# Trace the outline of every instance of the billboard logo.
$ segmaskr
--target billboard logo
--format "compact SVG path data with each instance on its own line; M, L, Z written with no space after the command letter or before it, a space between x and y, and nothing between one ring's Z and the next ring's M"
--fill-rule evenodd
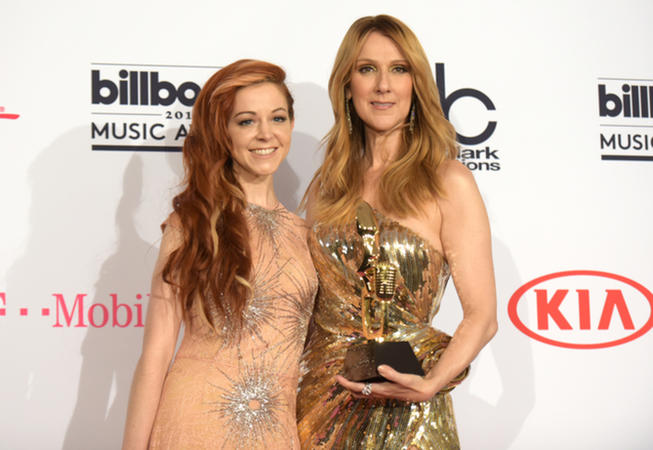
M200 90L200 86L194 82L188 81L182 83L177 87L167 81L159 81L159 72L137 71L128 71L124 69L118 72L120 79L117 84L113 81L100 78L100 70L92 70L92 103L109 105L118 100L120 105L160 105L167 106L171 105L176 101L187 107L192 107Z
M653 161L653 119L653 80L637 79L599 78L598 89L598 112L601 121L600 125L599 142L602 160L641 161Z
M479 120L483 123L481 127L482 131L475 135L466 135L457 130L457 140L461 145L459 158L470 170L479 171L497 171L501 169L500 158L498 154L499 150L486 143L496 130L497 124L495 120L488 120L484 111ZM446 94L445 66L443 63L435 63L435 79L445 117L449 120L452 108L455 103L469 99L481 104L485 112L492 112L497 109L489 96L481 91L473 88L461 88ZM460 120L466 124L475 120L475 115L466 115Z
M509 318L516 327L527 336L544 343L565 348L586 349L609 347L623 344L642 336L653 327L653 294L641 284L622 276L606 272L582 270L553 273L537 278L520 287L510 298L508 309Z
M95 151L137 151L176 152L181 151L184 139L189 130L192 117L192 108L203 84L219 67L211 66L199 66L93 63L90 71L91 117L90 131L91 149Z
M632 117L637 118L642 117L644 118L653 117L653 108L648 107L653 105L653 86L641 86L625 84L621 85L622 96L607 92L605 84L599 84L599 113L601 117L615 117L621 115L628 118Z

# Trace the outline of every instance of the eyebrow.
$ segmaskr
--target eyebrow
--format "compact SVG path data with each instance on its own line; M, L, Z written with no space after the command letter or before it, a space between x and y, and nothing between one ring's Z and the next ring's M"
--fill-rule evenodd
M233 116L234 118L239 116L240 115L248 114L255 115L256 115L256 112L252 111L241 111ZM278 107L271 112L274 113L281 111L286 112L287 112L286 108L284 107Z
M370 63L377 63L378 61L368 58L361 58L356 60L357 64L365 62ZM405 59L396 59L398 60L393 60L389 63L394 64L400 63L407 64L409 62Z

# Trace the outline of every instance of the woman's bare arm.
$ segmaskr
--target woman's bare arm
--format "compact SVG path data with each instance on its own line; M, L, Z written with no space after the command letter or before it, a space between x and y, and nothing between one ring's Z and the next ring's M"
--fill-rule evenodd
M164 231L160 251L153 275L151 291L145 325L142 353L135 371L131 389L123 442L123 450L147 449L154 420L158 407L165 377L174 353L182 316L181 304L176 297L173 287L163 281L161 272L171 252L180 245L181 235L174 216L170 217Z
M445 256L451 268L453 278L463 310L463 318L438 362L425 377L400 373L387 366L379 366L379 373L391 382L374 384L371 396L379 398L393 398L411 401L424 401L430 399L466 368L497 331L496 311L496 294L491 249L491 238L488 218L482 199L471 172L457 161L446 161L438 172L445 190L445 195L437 200L441 217L440 238ZM361 391L363 384L352 382L337 375L337 381L356 395Z
M432 384L434 393L439 391L468 366L478 353L494 335L497 329L496 310L496 292L492 257L490 227L485 207L471 172L458 161L448 161L442 169L442 180L446 190L445 196L438 201L441 213L442 225L440 234L445 256L450 266L453 279L463 309L463 318L456 330L451 341L439 361L427 375L426 379Z

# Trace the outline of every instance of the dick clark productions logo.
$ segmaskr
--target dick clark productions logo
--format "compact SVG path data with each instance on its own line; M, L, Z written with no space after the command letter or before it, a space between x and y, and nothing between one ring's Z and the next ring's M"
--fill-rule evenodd
M643 336L653 327L653 294L641 284L626 277L606 272L586 270L577 270L554 273L539 277L521 286L510 298L508 306L509 318L518 329L529 337L544 343L561 347L577 349L594 349L621 345Z
M469 88L460 88L446 94L445 65L442 63L435 63L435 78L444 114L447 119L451 120L450 114L454 103L464 99L472 99L476 105L480 104L484 110L481 116L482 130L475 135L467 135L457 132L457 140L461 146L459 156L460 161L469 169L473 171L488 171L492 172L501 170L499 150L492 147L489 141L497 126L497 122L491 119L496 108L490 97L480 90ZM464 123L475 122L477 117L472 117L465 116Z

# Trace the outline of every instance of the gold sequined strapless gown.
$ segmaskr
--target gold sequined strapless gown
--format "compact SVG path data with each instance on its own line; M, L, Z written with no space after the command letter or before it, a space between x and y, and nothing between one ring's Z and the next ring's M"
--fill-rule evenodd
M360 294L362 283L357 273L364 253L361 239L353 222L345 226L331 227L316 225L309 236L309 247L320 281L312 327L302 361L303 377L300 386L297 408L299 435L302 449L459 449L459 443L450 395L442 392L429 401L418 403L357 399L335 382L334 375L341 373L347 347L361 340ZM374 210L378 224L379 242L392 262L399 268L398 292L390 309L391 340L409 341L426 372L432 367L450 338L430 325L439 308L442 295L450 273L448 265L442 254L408 228Z

